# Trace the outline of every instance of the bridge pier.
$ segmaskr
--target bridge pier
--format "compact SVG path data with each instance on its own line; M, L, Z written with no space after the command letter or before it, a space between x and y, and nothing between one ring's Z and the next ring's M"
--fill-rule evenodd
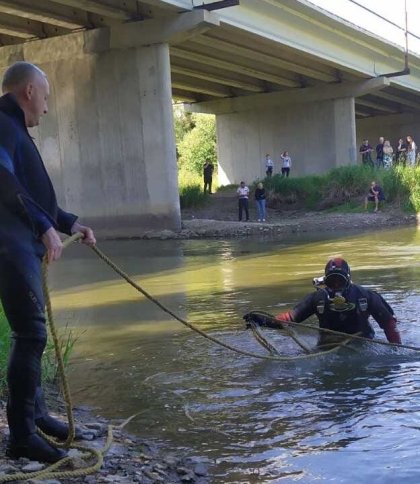
M275 164L274 172L279 173L281 166L280 154L287 150L292 158L292 175L301 175L322 173L332 168L357 162L355 103L355 97L380 89L389 84L388 79L380 78L371 80L353 83L332 84L327 86L270 93L189 105L188 109L192 111L216 114L217 127L220 183L224 184L237 183L244 179L248 183L265 176L264 158L266 153L271 155Z
M238 183L242 180L249 182L265 177L265 153L270 154L275 164L274 173L281 172L281 161L280 154L287 150L292 158L292 175L301 175L321 173L334 167L356 162L355 144L356 140L354 105L354 97L317 102L310 102L293 106L268 108L252 111L217 115L218 154L220 162L219 172L222 184Z

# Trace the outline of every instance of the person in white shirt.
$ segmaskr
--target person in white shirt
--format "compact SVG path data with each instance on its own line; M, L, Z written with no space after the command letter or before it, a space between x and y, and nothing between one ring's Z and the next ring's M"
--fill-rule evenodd
M244 181L241 181L239 186L237 190L238 198L239 217L239 221L243 220L242 219L242 215L243 211L245 211L246 219L246 221L249 221L249 207L248 202L249 192L249 188L246 186Z
M289 177L289 176L291 165L291 158L289 155L288 151L284 151L282 155L281 154L282 163L281 174L282 172L282 177L287 176L285 177Z
M271 177L272 176L274 163L269 154L266 154L265 159L266 171L266 175L267 177Z

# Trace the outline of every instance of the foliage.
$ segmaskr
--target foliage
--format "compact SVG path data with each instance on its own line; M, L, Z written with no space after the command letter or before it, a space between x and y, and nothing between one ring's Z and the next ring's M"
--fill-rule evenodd
M195 126L195 121L193 117L193 114L185 111L182 106L174 104L173 108L174 118L174 125L176 144L177 147L187 133L191 131Z
M180 204L182 209L187 208L196 207L204 204L207 199L208 199L208 195L203 193L203 177L197 174L187 170L181 169L178 174L178 181L180 197Z
M409 167L397 166L388 170L382 169L378 170L370 167L350 165L331 170L323 175L313 175L300 177L282 178L279 174L264 180L265 186L269 193L270 206L274 208L283 208L325 209L351 211L362 210L364 198L367 194L371 181L375 180L383 188L385 196L387 202L398 206L407 211L414 212L420 211L420 167Z
M58 376L58 364L55 355L55 350L52 338L49 338L43 355L42 366L42 372L43 380L49 383L52 383L56 381ZM69 363L70 357L75 345L81 334L75 336L72 329L71 330L66 323L65 329L58 336L59 345L63 360L64 367L67 367Z
M0 307L0 395L4 395L5 391L7 387L6 376L7 367L10 344L10 332L8 323L2 308Z
M216 149L216 131L215 118L213 115L199 114L194 114L193 118L195 125L183 138L177 147L179 158L178 162L180 169L189 170L201 176L204 163L207 159L216 167L217 162Z
M0 305L0 396L4 396L7 390L7 381L6 379L10 345L10 332L9 325L2 309ZM48 342L47 346L44 352L42 364L43 378L47 383L53 383L57 376L57 365L55 359L55 354L52 342ZM70 330L66 326L65 330L59 337L61 349L65 366L68 365L69 359L75 343L77 339Z

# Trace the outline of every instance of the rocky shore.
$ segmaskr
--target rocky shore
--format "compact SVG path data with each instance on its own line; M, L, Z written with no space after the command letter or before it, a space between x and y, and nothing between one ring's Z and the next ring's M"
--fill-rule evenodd
M190 459L165 453L165 450L115 427L113 431L114 436L112 446L106 454L102 468L97 472L88 476L57 479L46 479L36 478L14 481L20 483L43 484L61 484L82 483L86 484L113 483L123 483L127 484L136 483L146 484L163 483L187 483L206 484L210 482L206 466ZM23 472L28 474L45 469L47 465L26 459L10 460L5 456L8 434L5 411L5 402L0 400L0 478L8 474L12 478L14 474ZM74 409L74 416L78 426L83 429L83 440L76 443L99 449L103 448L107 433L109 422L99 416L94 416L88 408L79 407ZM86 466L87 462L82 460L83 453L76 449L71 449L68 454L72 456L71 462L62 469L71 470ZM50 408L54 408L53 415L65 415L64 407L60 399L49 397ZM50 393L56 393L50 389Z
M263 236L281 238L291 234L342 231L350 230L373 231L386 228L400 226L418 226L418 217L414 214L407 214L397 210L388 210L380 213L348 213L302 212L273 213L268 215L266 222L248 221L239 222L232 218L219 219L220 215L216 214L201 214L197 211L195 216L191 210L183 214L182 229L176 232L168 230L146 232L139 238L150 239L195 239L218 238L237 238L249 236Z
M141 238L150 239L179 239L214 238L237 238L247 236L265 236L279 238L292 234L311 232L327 232L351 230L375 230L389 227L418 225L418 218L416 214L408 214L394 206L385 206L379 212L374 213L371 207L369 211L362 210L363 201L360 201L360 211L343 213L328 211L316 211L310 212L286 207L282 210L268 207L266 221L258 223L256 212L251 199L250 204L250 220L239 222L238 219L236 194L234 190L218 192L212 195L204 205L200 207L182 210L182 230L174 232L169 230L145 232Z

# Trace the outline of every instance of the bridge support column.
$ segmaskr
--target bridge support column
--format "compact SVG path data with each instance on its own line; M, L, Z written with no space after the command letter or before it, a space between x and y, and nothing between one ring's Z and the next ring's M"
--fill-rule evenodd
M279 108L269 108L261 110L217 115L218 156L220 161L219 171L222 184L237 183L243 179L248 182L265 177L265 154L270 154L275 164L274 173L281 172L281 161L280 154L287 150L292 158L292 175L300 175L321 173L335 167L356 162L356 138L354 104L352 97Z
M176 230L180 228L180 215L175 144L173 127L169 49L168 44L158 44L147 47L128 47L124 49L109 49L108 32L92 31L35 42L21 46L20 58L35 63L47 73L51 86L48 115L43 118L36 134L37 142L55 186L61 207L81 215L81 220L93 226L100 236L136 236L152 229L169 229ZM2 66L9 62L9 56L4 55Z
M355 97L379 90L390 84L386 78L376 78L370 80L352 83L333 84L311 88L300 89L206 102L190 105L186 108L194 112L212 113L216 115L217 125L219 165L219 174L222 184L237 183L242 180L249 182L265 177L265 154L270 154L275 163L274 174L281 171L281 152L288 151L292 159L291 175L300 175L322 173L332 168L357 162L355 107Z

